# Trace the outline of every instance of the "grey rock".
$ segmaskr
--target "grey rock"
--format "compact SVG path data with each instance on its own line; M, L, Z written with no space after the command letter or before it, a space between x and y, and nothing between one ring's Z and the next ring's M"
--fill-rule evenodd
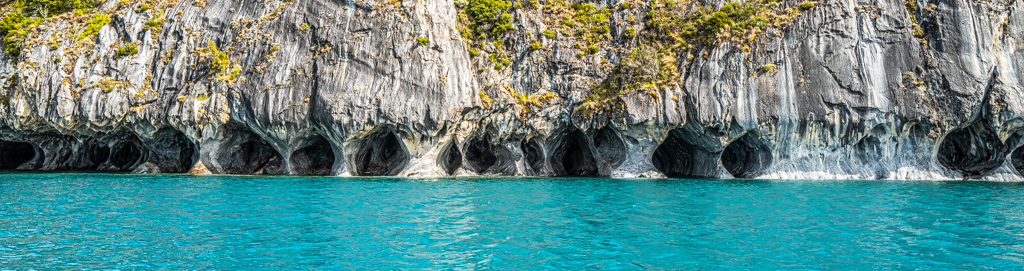
M514 9L514 27L505 41L513 64L498 71L485 55L471 56L459 29L457 1L307 0L276 2L233 0L169 3L159 32L147 25L157 12L135 12L136 5L110 0L101 5L113 20L86 42L73 40L75 21L50 19L32 33L33 40L55 39L56 45L30 41L19 57L0 55L1 100L0 107L0 169L117 171L141 173L177 172L351 176L388 175L424 177L493 175L514 176L607 176L621 178L824 178L1024 180L1024 120L1024 79L1017 67L1024 67L1024 3L1017 1L920 1L915 16L926 34L920 39L913 35L913 22L903 1L821 1L774 34L765 33L748 51L733 43L693 50L694 58L678 60L679 82L653 92L624 94L621 111L586 113L576 110L594 88L612 76L609 66L621 60L631 40L622 37L625 27L644 27L626 18L643 16L643 7L613 12L612 40L596 54L579 56L572 37L542 38L537 33L552 26L541 8ZM231 60L227 66L215 65L210 43ZM518 102L514 94L551 98L533 105ZM136 43L136 54L118 56L117 47ZM586 1L613 8L623 1ZM543 50L528 49L532 42L542 43ZM728 1L712 1L703 4L720 6Z

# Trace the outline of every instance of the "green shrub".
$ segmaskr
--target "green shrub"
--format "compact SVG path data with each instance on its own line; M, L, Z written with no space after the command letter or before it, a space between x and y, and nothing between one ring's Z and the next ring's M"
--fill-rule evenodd
M92 37L98 33L100 29L111 21L109 14L98 13L94 14L90 20L86 22L85 28L76 37L77 40L80 40Z
M162 26L165 20L165 16L163 14L163 10L161 10L149 20L147 20L144 26L144 30L150 30L157 34L162 31Z
M76 11L80 14L85 14L82 10L92 8L101 3L94 0L13 0L5 3L4 6L9 11L0 20L0 32L4 45L4 52L17 56L21 49L22 45L26 38L36 26L40 24L49 17L56 16L71 11Z
M0 21L0 33L3 33L4 52L17 56L21 49L21 45L30 32L30 30L42 22L44 18L32 17L28 17L21 11L14 11L5 15Z
M752 0L728 3L717 9L692 2L666 0L662 1L649 1L650 6L643 19L643 32L627 26L622 33L623 37L634 41L641 46L631 50L616 64L607 80L593 89L577 110L584 114L601 112L610 114L625 107L625 103L620 97L625 94L637 92L654 93L651 97L656 97L657 90L681 83L678 67L693 57L693 50L698 46L710 47L729 42L744 50L748 50L759 34L772 28L786 25L803 11L813 8L817 2L808 1L791 7L784 7L778 0ZM578 55L583 58L586 53L595 53L600 50L596 43L607 37L606 24L596 23L605 20L597 8L585 3L577 3L572 6L575 13L569 23L563 22L564 26L583 25L572 29L586 42L575 47L584 49ZM766 65L754 71L763 72L775 69L775 65Z
M119 59L119 58L136 54L138 53L138 49L136 44L134 43L128 43L123 45L122 45L117 48L115 58Z
M493 100L488 96L484 90L480 90L479 93L479 95L482 101L487 104L489 105L489 104L493 103Z
M208 47L202 48L212 56L210 67L213 73L214 80L226 82L232 85L240 73L242 68L236 64L232 64L228 55L224 52L218 50L216 46L212 41L208 41Z
M543 45L539 42L534 42L530 44L529 49L529 50L534 51L540 49L540 47Z
M542 35L550 39L554 39L556 36L556 34L552 31L546 29L542 31Z
M429 44L429 38L423 37L417 37L416 39L417 43L423 46L428 46Z
M142 13L146 11L150 8L150 5L146 3L140 3L136 9L134 11L137 13Z
M488 35L498 36L514 28L511 23L512 18L508 11L511 5L507 0L469 0L468 6L464 11L468 18L469 27L478 37L485 37Z
M799 10L804 11L808 10L812 8L816 5L816 2L810 1L805 1L803 2L797 6Z

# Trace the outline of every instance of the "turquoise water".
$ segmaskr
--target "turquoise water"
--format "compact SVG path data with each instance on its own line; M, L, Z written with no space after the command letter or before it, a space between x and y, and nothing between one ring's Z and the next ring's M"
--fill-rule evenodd
M380 179L146 176L84 174L0 175L0 269L54 268L59 269L315 269L732 269L1024 269L1024 185L1015 183L977 183L914 181L750 181L672 180L534 179L448 179L436 180Z

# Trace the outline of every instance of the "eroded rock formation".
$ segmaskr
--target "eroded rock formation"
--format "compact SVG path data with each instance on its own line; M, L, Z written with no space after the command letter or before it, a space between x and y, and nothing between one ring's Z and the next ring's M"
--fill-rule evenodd
M497 15L480 15L476 0L119 1L109 0L47 14L18 1L4 5L5 17L16 12L42 18L41 23L20 25L28 35L12 37L0 58L0 170L113 171L143 173L206 172L217 174L278 174L348 176L577 176L713 178L824 178L1024 180L1024 120L1024 78L1017 69L1024 66L1024 1L747 1L743 4L717 1L659 3L633 0L499 0L488 8ZM676 16L682 27L656 23L659 16ZM733 10L746 10L761 17L748 17Z

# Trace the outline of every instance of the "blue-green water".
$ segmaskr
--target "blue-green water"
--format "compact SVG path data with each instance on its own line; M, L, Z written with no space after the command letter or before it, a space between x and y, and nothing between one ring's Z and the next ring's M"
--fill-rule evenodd
M58 268L71 269L278 269L693 269L741 268L746 269L1024 269L1024 185L1015 183L855 181L749 181L553 179L460 179L436 180L381 179L142 176L82 174L0 175L0 269Z

